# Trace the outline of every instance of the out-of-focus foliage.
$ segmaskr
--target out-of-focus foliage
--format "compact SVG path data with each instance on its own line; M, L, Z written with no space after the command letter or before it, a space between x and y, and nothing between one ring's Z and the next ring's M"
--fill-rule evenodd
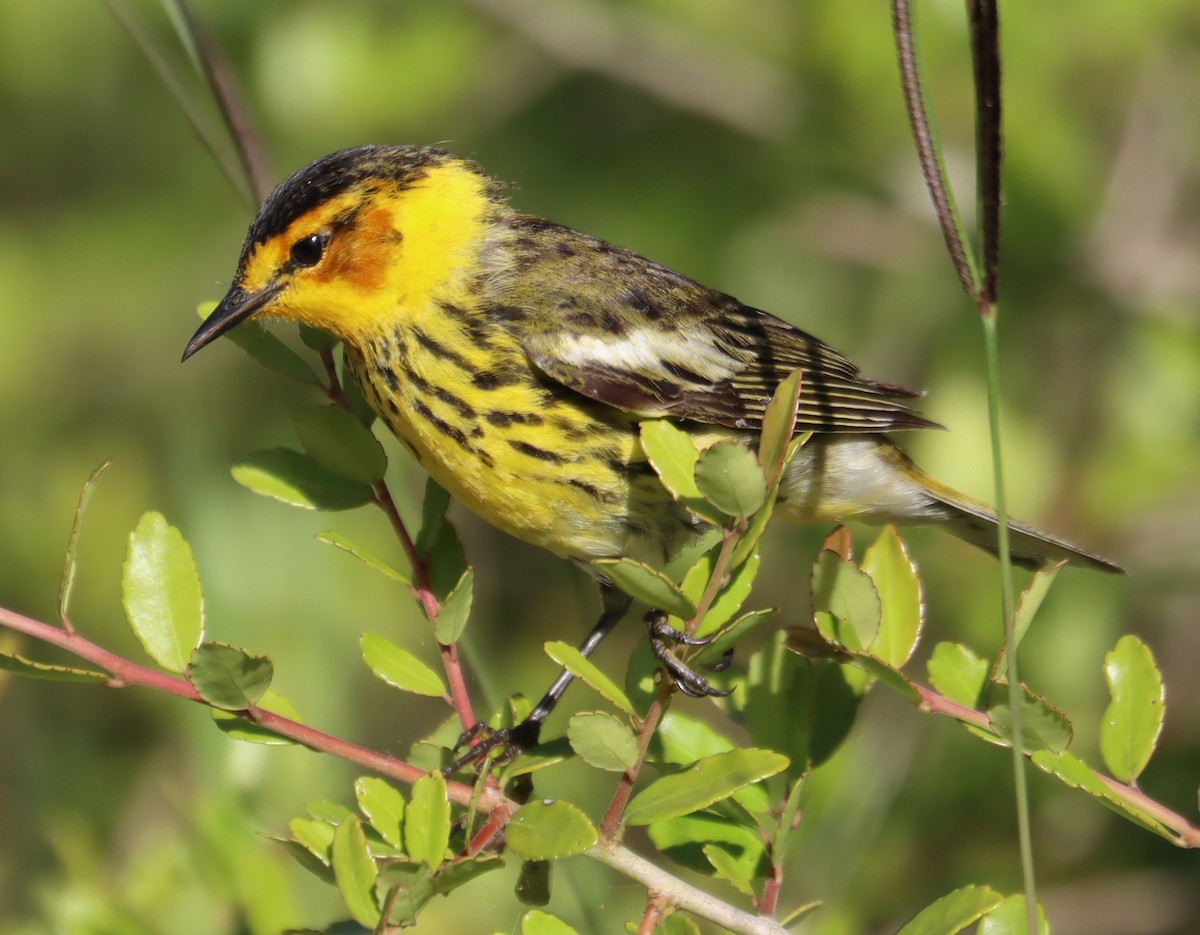
M951 430L912 438L907 447L934 475L987 498L990 474L979 329L956 284L921 188L901 107L886 10L877 3L717 0L224 4L195 5L241 78L279 176L329 150L362 142L445 142L512 183L521 207L629 246L804 327L848 353L873 377L929 388L924 411ZM0 570L0 604L50 620L78 488L99 462L115 459L96 491L79 547L73 616L99 639L132 656L141 651L124 625L119 580L128 531L145 510L158 509L187 535L205 583L206 635L270 654L281 693L323 701L305 720L379 747L404 750L442 711L395 703L359 662L361 632L377 630L428 662L436 658L428 627L382 578L314 540L326 519L280 508L233 483L228 467L254 450L292 442L291 412L322 401L307 388L269 375L227 344L179 366L199 302L219 297L231 273L251 209L238 201L136 49L102 5L0 4ZM1007 143L1002 342L1007 466L1012 511L1124 562L1127 580L1065 569L1022 647L1022 677L1078 717L1074 750L1097 762L1099 714L1110 701L1096 675L1121 632L1137 631L1159 658L1172 707L1142 787L1184 811L1194 801L1200 715L1193 674L1200 663L1200 328L1199 17L1190 1L1065 3L1004 6ZM115 933L271 932L337 912L336 900L253 832L278 831L308 802L349 787L355 773L300 749L230 744L201 713L156 696L0 679L0 932L78 931L81 918ZM818 783L791 872L807 896L826 900L804 932L885 932L935 897L969 881L1018 888L1007 756L887 698L870 701L855 734ZM1195 861L1034 772L1035 838L1045 902L1056 932L1188 932L1200 927ZM557 561L456 515L478 578L467 653L487 703L519 688L535 695L554 674L542 642L579 639L595 610L589 583ZM911 534L932 612L926 640L998 644L995 563L943 535ZM952 171L970 185L969 69L958 5L920 3L927 74ZM795 592L823 532L773 529L755 604L783 606L782 623L805 619L807 595ZM483 932L518 924L511 875L480 879L477 920L455 905L454 931ZM586 866L556 881L552 909L586 932L606 879ZM363 510L338 525L375 554L399 562L382 519ZM397 451L391 478L409 516L418 517L423 478ZM632 625L599 653L600 667L618 673L642 630ZM132 4L168 49L173 40L159 7Z

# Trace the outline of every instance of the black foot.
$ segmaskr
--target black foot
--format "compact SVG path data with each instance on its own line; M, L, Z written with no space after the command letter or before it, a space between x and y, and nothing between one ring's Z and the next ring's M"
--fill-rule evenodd
M732 692L713 687L709 681L677 658L671 651L668 643L696 646L705 646L710 638L698 638L690 636L670 626L667 622L668 616L660 610L652 610L645 615L644 621L649 633L652 653L664 666L672 682L679 691L691 697L726 697Z
M541 723L527 719L514 727L494 729L479 721L475 726L463 732L454 747L457 752L477 740L464 754L442 768L442 775L448 778L463 768L474 765L478 770L487 760L496 765L503 765L512 761L526 751L538 746Z

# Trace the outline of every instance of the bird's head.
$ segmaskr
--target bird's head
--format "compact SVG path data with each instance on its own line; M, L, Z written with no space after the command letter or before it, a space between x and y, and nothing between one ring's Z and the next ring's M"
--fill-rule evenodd
M184 360L241 322L258 317L282 318L318 327L349 343L357 344L451 288L460 274L472 265L490 213L501 203L497 187L474 163L442 150L409 146L363 146L331 154L298 171L272 192L262 205L249 229L230 290L188 343L183 355Z

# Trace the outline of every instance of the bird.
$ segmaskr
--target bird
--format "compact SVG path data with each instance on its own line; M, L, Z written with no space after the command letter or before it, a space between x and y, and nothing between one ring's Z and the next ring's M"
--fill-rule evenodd
M269 317L314 326L344 343L350 372L377 415L427 473L468 509L510 535L588 569L600 582L603 613L582 647L588 653L631 603L592 564L601 559L628 558L660 567L703 534L706 526L664 489L639 442L640 423L663 418L685 430L699 449L729 439L754 445L768 400L790 372L803 371L795 431L814 433L786 467L774 513L804 523L864 522L939 526L977 547L997 552L996 512L924 473L891 439L889 433L939 427L913 409L914 390L864 377L846 355L785 321L613 243L515 209L506 187L473 161L437 147L368 144L331 153L292 174L264 200L247 232L230 289L186 345L184 361L241 322ZM1026 524L1009 520L1009 544L1014 564L1034 568L1064 560L1110 573L1122 570L1114 562ZM571 677L565 671L512 742L536 743L540 726Z

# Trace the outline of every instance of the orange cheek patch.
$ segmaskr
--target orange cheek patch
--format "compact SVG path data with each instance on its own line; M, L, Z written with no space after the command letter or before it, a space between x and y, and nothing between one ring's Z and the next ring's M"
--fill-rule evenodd
M387 266L390 253L395 247L396 233L391 212L382 207L361 214L353 230L345 239L335 236L332 252L319 277L321 281L342 283L361 293L375 292L385 284L387 277Z

